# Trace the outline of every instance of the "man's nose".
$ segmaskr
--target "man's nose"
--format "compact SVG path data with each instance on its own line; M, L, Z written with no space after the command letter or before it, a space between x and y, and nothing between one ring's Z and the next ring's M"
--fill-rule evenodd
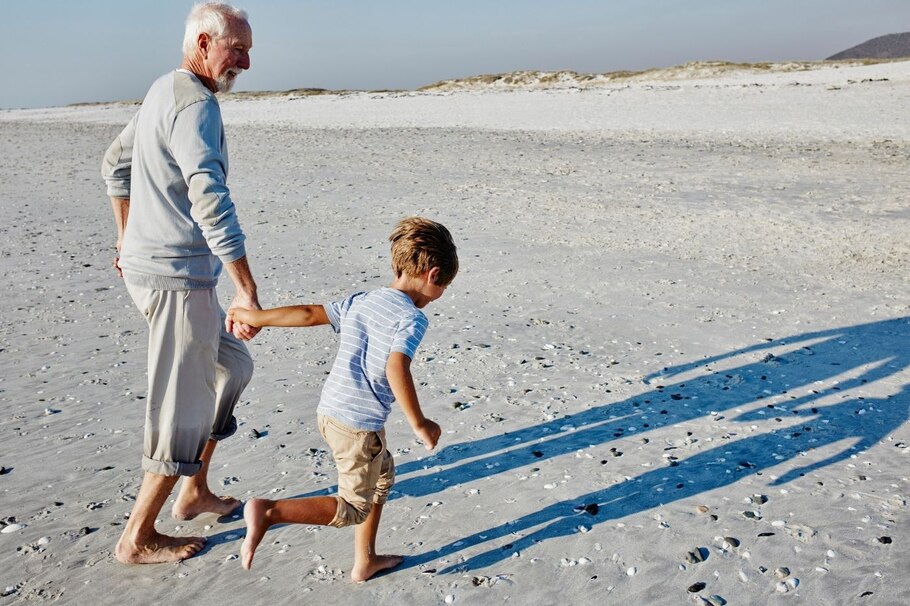
M238 62L238 66L242 69L246 70L250 69L251 62L250 57L248 52L244 52L241 56Z

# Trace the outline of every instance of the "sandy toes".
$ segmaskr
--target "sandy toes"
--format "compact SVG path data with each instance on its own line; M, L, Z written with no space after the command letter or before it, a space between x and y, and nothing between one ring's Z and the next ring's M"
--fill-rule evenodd
M115 549L115 555L118 561L125 564L149 564L175 562L190 558L202 550L206 542L205 537L173 537L157 533L150 541L142 545L137 545L122 536Z
M214 513L220 516L229 514L235 511L242 506L242 502L235 498L226 496L220 497L208 492L208 494L191 499L184 499L179 496L172 509L172 515L176 520L186 521L191 520L200 515L206 513Z
M366 581L379 572L385 570L398 566L404 560L403 556L397 555L378 555L373 557L365 564L361 566L355 566L351 572L351 580L358 583Z

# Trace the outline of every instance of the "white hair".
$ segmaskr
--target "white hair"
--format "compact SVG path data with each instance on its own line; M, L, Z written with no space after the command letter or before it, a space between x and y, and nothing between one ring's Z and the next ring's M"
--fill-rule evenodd
M191 56L195 51L199 34L206 33L215 40L227 34L230 19L238 19L248 23L248 17L245 11L224 3L208 1L196 4L189 13L186 22L183 44L183 56Z

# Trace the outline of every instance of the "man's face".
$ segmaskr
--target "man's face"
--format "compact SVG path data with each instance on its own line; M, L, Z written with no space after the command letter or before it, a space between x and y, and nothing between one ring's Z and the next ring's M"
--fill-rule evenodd
M213 80L215 80L218 92L229 92L232 88L237 76L250 67L249 51L252 47L252 30L244 20L230 20L227 32L223 37L210 40L209 51L205 63Z

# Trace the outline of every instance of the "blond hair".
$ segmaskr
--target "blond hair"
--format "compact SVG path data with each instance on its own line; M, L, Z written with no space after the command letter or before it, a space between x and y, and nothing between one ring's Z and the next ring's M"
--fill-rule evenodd
M389 238L391 245L392 267L397 278L403 274L411 276L420 276L435 267L439 267L439 274L436 284L440 286L447 286L453 281L458 271L458 263L457 250L450 232L442 224L420 217L409 217L399 221Z

